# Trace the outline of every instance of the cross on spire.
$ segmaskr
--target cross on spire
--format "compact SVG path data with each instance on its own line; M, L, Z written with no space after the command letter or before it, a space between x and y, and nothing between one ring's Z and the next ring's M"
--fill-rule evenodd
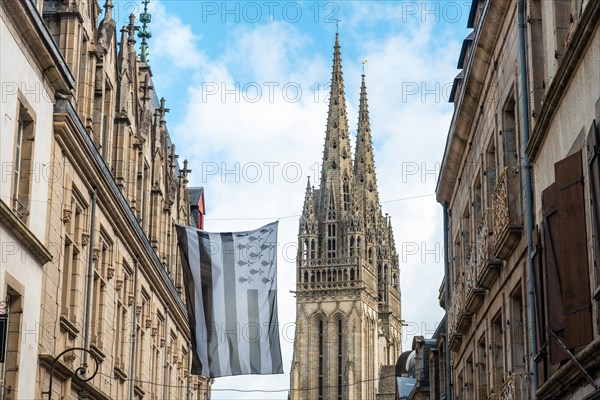
M138 35L142 40L140 51L140 60L145 63L149 60L147 59L148 53L148 44L147 40L152 37L150 30L148 30L148 25L151 21L151 15L148 11L148 5L151 0L143 0L144 8L143 12L140 15L140 22L142 22L142 28Z

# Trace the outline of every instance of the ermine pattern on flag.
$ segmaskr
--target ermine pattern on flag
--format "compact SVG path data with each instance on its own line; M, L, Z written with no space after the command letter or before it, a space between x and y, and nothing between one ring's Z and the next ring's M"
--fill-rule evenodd
M213 377L252 374L272 374L283 373L279 337L277 310L277 221L253 231L232 233L213 233L201 231L191 227L177 226L177 230L184 274L190 324L193 352L192 373Z

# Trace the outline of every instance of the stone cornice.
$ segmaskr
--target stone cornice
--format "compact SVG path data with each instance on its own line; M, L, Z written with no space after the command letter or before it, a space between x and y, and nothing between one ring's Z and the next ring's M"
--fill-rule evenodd
M526 152L532 162L534 162L543 141L549 131L548 127L551 123L558 108L580 62L585 53L591 39L600 22L600 1L595 1L588 4L576 29L572 40L559 67L555 76L550 85L546 94L538 117L526 148ZM591 123L591 120L586 122L584 123Z
M598 353L600 352L600 337L597 337L583 349L575 354L575 358L580 365L576 365L576 363L570 360L561 366L559 370L549 377L547 381L536 391L539 398L546 398L559 396L565 388L565 382L573 382L578 378L583 379L582 385L589 384L582 375L580 367L589 371L597 366Z
M34 58L42 72L43 76L48 79L54 90L68 94L75 86L75 80L41 16L38 12L32 0L10 0L8 1L3 1L2 4L13 23L15 28L23 39L24 43L28 46L31 54Z
M473 55L469 58L469 62L465 69L463 82L450 126L441 167L439 180L436 189L436 197L438 202L450 202L457 177L460 171L461 163L473 127L472 122L479 110L478 104L484 88L485 77L490 66L492 54L498 38L498 32L511 2L506 0L499 0L494 2L487 2L482 12L481 20L475 33L473 48Z
M10 232L33 256L42 266L53 259L50 253L46 248L18 217L14 214L8 205L4 201L0 200L0 223L7 227Z
M58 143L64 150L79 175L90 190L96 185L99 201L98 205L114 226L119 227L118 235L123 238L125 243L131 246L126 250L139 257L140 267L146 277L172 311L171 315L175 318L184 330L185 334L189 336L186 308L174 285L162 265L143 230L123 194L114 180L110 171L103 158L99 153L70 102L65 99L59 99L56 104L54 118L55 135Z

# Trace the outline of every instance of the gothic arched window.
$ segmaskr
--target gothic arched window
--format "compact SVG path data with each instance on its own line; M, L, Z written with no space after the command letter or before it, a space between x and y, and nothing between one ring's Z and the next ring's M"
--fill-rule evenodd
M324 392L324 338L324 324L322 319L319 319L318 324L318 399L323 400Z
M327 224L327 258L335 258L336 256L336 224Z
M338 400L342 400L343 392L343 328L342 319L340 318L337 322L337 339L338 343L337 354L337 394Z
M350 198L349 187L349 183L347 175L345 177L344 175L343 188L343 198L344 210L347 211L349 206Z
M308 239L305 239L303 243L302 254L302 258L303 260L307 260L309 256L309 243Z

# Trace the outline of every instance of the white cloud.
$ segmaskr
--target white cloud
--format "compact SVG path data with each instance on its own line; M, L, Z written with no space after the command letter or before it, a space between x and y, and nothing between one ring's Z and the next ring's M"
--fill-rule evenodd
M196 68L204 64L205 57L199 46L202 37L193 33L191 26L182 23L180 18L168 12L163 2L149 2L149 11L152 15L152 22L151 27L157 34L153 36L151 44L151 56L164 60L168 60L169 63L177 68Z

